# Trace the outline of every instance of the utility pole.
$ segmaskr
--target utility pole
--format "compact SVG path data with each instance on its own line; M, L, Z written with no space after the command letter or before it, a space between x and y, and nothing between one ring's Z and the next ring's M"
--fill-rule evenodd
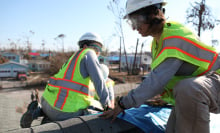
M119 60L119 72L121 72L121 36L120 38L120 47Z
M142 64L142 52L144 44L143 42L141 46L140 61L140 65L142 68L143 76L144 74L144 68Z

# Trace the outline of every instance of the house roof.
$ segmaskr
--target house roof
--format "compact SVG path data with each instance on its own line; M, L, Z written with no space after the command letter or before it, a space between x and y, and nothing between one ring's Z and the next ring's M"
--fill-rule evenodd
M0 64L0 66L6 65L9 64L14 64L26 67L29 67L27 65L18 63L18 62L13 61L10 61L6 62L2 64Z
M2 52L1 55L9 54L14 55L19 55L17 53L11 52Z

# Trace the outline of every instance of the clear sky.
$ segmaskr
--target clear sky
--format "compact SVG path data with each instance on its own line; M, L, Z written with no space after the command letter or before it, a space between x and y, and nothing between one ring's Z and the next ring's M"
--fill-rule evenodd
M108 49L115 50L119 49L119 37L114 36L116 24L115 23L115 18L111 11L107 7L109 4L110 0L81 0L77 1L73 0L0 0L0 47L9 47L10 42L14 42L23 47L27 46L25 43L29 37L33 49L42 49L42 43L45 42L45 49L58 50L62 49L61 41L53 39L60 34L65 34L64 43L65 51L70 51L78 49L77 42L81 35L88 31L95 32L101 35L105 43L105 45ZM186 10L190 5L191 0L167 0L168 4L166 6L166 17L185 23ZM146 41L150 43L150 38L143 38L134 31L123 21L123 26L125 33L125 42L128 51L134 51L137 39L140 38L140 42ZM207 43L211 44L211 39L220 39L219 35L220 33L220 26L218 26L212 31L203 32L201 38ZM214 16L219 19L220 14L219 1L217 0L206 0L207 4L212 10ZM126 0L120 0L121 7L124 8ZM149 43L146 43L145 50L149 51Z

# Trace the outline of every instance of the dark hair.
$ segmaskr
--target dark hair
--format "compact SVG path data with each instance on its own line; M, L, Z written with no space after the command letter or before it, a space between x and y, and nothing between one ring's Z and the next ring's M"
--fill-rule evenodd
M80 41L79 44L80 48L83 48L85 44L86 45L89 46L90 44L97 43L96 41L90 40L82 40L84 41Z
M141 9L134 12L128 15L130 16L135 15L139 15L143 16L145 20L144 23L149 24L151 28L151 31L154 32L156 31L154 30L159 28L158 27L159 25L163 25L165 22L165 15L164 17L165 10L166 9L162 8L162 4L155 4L157 5L152 5ZM157 31L159 30L155 30Z
M82 40L84 41L80 41L79 44L81 50L84 46L85 45L93 49L97 52L101 52L102 51L101 47L102 49L102 45L98 42L91 40Z

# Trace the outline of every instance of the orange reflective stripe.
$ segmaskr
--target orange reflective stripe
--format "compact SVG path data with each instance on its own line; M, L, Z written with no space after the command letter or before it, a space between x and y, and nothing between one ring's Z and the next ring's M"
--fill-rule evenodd
M187 53L187 52L182 50L182 49L175 47L167 47L165 48L158 54L156 58L163 52L168 49L174 49L181 52L182 53L187 55L197 60L209 63L211 63L211 61L199 58L189 53Z
M214 64L217 59L218 55L217 53L216 53L214 58L210 65L209 66L207 70L197 76L200 76L204 74L210 70Z
M71 81L73 79L76 66L77 63L75 63L74 66L72 73ZM81 54L85 49L83 49L79 54L77 57L75 62L78 62L78 59ZM71 62L72 64L72 61Z

